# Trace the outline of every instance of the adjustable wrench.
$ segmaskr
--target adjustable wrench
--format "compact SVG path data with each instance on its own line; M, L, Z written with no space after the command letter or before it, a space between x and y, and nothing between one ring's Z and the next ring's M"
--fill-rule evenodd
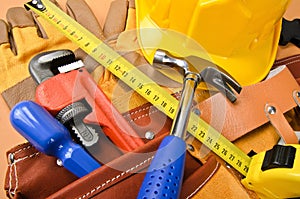
M57 157L61 161L63 166L78 177L81 177L87 174L100 167L100 164L89 155L80 145L73 142L68 130L51 115L42 107L36 103L31 101L24 101L17 104L12 110L10 114L10 119L11 123L16 130L24 137L36 148L43 153L49 155Z
M206 68L199 73L191 71L191 66L184 60L173 57L165 52L158 50L155 55L153 62L168 65L181 67L184 71L184 82L182 94L176 114L174 118L170 133L170 134L163 139L157 151L155 156L150 165L141 187L137 199L150 198L179 198L184 171L186 148L185 138L192 105L192 101L194 97L195 90L200 81L207 82L218 89L232 102L236 101L236 97L230 86L238 93L240 93L241 89L240 85L223 73L213 68L209 67Z
M39 84L36 90L36 101L45 108L70 130L72 130L79 136L80 140L84 146L94 157L97 156L96 147L99 137L96 132L95 128L100 127L98 131L101 129L108 138L103 137L100 139L110 139L122 152L131 151L145 143L139 137L128 123L114 107L109 100L97 85L89 73L83 66L82 60L75 60L75 56L73 52L69 50L55 50L38 54L32 59L29 65L29 69L32 77ZM104 157L97 157L98 160Z

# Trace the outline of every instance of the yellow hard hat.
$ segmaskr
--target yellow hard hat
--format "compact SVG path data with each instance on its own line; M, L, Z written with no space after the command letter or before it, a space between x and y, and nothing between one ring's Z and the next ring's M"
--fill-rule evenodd
M192 55L208 59L228 73L243 86L253 84L262 80L268 73L275 59L281 28L281 23L282 17L290 0L190 0L186 1L178 0L136 0L137 24L138 39L143 53L147 60L151 63L153 59L154 53L157 49L162 49L171 51L182 56L188 56ZM191 40L192 41L202 47L197 48L190 47Z

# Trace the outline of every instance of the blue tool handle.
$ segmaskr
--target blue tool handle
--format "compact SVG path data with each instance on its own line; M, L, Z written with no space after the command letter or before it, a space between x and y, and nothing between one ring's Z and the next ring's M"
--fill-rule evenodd
M24 101L17 104L11 111L10 116L10 120L13 127L24 137L36 148L43 153L49 155L54 156L61 160L64 167L77 176L81 177L87 174L100 167L100 164L91 157L80 145L73 142L68 130L58 121L45 109L36 103L32 101Z
M154 158L151 163L149 167L141 187L137 198L140 199L166 198L171 199L175 199L179 198L182 182L184 171L185 160L186 150L186 143L180 138L176 136L170 135L164 138L157 151Z

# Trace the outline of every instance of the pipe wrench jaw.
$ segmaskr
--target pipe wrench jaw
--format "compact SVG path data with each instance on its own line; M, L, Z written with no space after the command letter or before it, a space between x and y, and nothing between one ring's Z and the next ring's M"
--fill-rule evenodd
M56 115L56 119L66 126L68 129L76 135L77 140L85 146L89 147L92 146L98 142L99 137L94 127L85 123L84 124L84 119L87 115L91 113L92 111L90 107L85 100L81 100L73 103L69 105L64 108Z
M75 62L75 56L73 52L69 50L53 50L55 51L44 52L39 54L32 58L29 64L29 71L31 75L31 76L37 84L39 84L52 77L60 73L59 71L59 67L62 66Z

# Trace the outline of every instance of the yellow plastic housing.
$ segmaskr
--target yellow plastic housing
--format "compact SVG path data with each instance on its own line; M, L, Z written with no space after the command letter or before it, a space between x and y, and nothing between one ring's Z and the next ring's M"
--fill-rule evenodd
M242 180L242 184L249 189L254 191L258 194L260 198L265 199L282 198L293 198L300 197L300 160L300 145L289 145L296 148L296 151L293 168L274 168L263 171L261 169L265 155L265 152L259 153L252 158L247 176Z
M154 52L158 49L162 49L170 51L179 56L197 56L203 58L208 59L226 71L242 85L248 85L256 83L262 80L268 73L275 59L281 28L281 20L290 0L190 0L186 1L178 0L136 0L138 37L143 53L148 61L152 63Z

